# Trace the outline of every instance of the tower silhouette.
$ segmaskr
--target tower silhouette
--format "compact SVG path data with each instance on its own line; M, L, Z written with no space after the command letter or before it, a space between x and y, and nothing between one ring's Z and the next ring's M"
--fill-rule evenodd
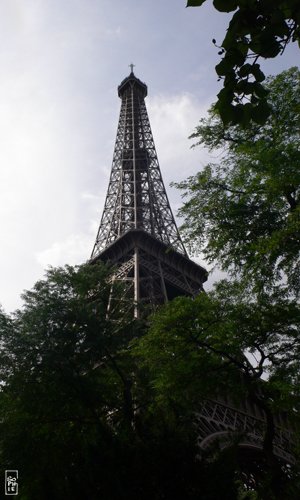
M133 306L135 317L138 317L142 304L147 304L152 308L179 295L188 295L193 296L203 289L203 283L207 278L206 270L189 259L175 222L164 185L161 174L145 102L147 94L147 85L134 76L132 64L130 75L122 81L118 88L118 94L121 99L121 108L109 184L103 213L96 240L91 257L92 261L100 259L115 266L114 279L124 283L124 299Z

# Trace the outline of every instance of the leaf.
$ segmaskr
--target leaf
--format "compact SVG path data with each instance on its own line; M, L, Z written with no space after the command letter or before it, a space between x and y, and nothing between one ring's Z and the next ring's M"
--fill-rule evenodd
M187 3L187 7L197 7L202 5L206 0L188 0Z
M254 94L258 97L263 99L264 98L269 94L269 92L264 86L257 82L253 82L253 94Z
M248 46L243 44L236 44L236 45L230 48L227 52L225 57L229 59L232 63L233 66L240 66L244 64L247 54Z
M242 118L239 110L237 110L237 106L232 105L230 102L223 101L218 101L216 107L218 110L220 114L221 119L224 125L225 126L226 126L232 123L237 123L238 118Z
M276 57L279 53L281 49L281 44L276 38L272 32L266 29L262 31L252 39L249 45L250 49L259 56L267 58L271 58Z
M257 82L261 82L265 80L265 76L263 72L260 69L260 65L258 64L253 64L252 67L252 71L251 71Z
M260 101L257 106L252 107L251 116L254 121L259 124L264 124L269 116L271 112L271 108L267 103L266 101Z
M228 57L224 57L220 62L215 68L216 71L219 76L225 76L233 68L234 64Z
M213 3L216 9L221 12L230 12L236 10L237 6L237 1L235 0L214 0Z
M223 88L218 94L217 96L218 98L218 102L223 103L231 103L234 95L231 89L227 88Z
M248 82L247 79L246 79L238 82L236 86L236 93L239 94L243 94L248 95L253 93L253 89L254 83L252 82Z
M253 66L251 64L247 63L242 66L241 67L238 73L241 78L245 77L252 73L252 70Z
M249 103L244 104L243 107L243 125L246 126L250 123L251 118L251 114L253 106L253 104L248 102Z

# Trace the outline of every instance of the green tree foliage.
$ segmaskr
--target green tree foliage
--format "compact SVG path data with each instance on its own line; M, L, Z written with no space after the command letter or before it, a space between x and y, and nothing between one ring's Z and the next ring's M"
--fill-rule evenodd
M138 341L137 352L143 353L146 345L147 356L144 361L153 373L156 388L165 390L165 398L170 398L183 403L188 399L196 404L200 396L222 395L227 390L234 389L231 396L239 401L246 395L256 401L257 396L256 389L252 394L252 386L268 393L269 405L275 411L293 409L298 405L299 395L295 382L299 374L300 336L300 307L296 300L290 300L284 291L277 289L272 292L251 297L240 283L223 280L217 284L213 291L199 295L194 299L183 297L177 298L152 317L150 332ZM256 402L263 405L266 398L262 397L262 402ZM262 379L268 381L261 385ZM280 377L276 378L279 370Z
M106 316L109 293L108 272L103 266L81 266L78 270L71 267L48 270L46 279L36 283L34 289L24 294L24 306L11 321L4 318L1 330L1 378L3 386L1 396L1 462L4 469L19 469L22 481L20 498L95 498L94 490L105 495L105 486L92 484L91 477L97 477L96 472L107 475L107 484L113 481L112 471L107 468L113 448L122 448L115 436L116 429L128 429L132 427L132 402L129 388L131 383L126 366L126 349L129 339L135 335L135 327L124 317L122 323L109 321Z
M180 212L185 220L183 230L192 250L203 249L206 257L210 263L217 262L219 266L236 276L240 275L250 282L258 284L263 287L270 286L281 280L286 280L290 291L300 293L300 261L299 257L300 237L300 73L297 68L292 68L275 77L270 77L267 82L272 112L264 126L251 126L246 130L239 126L233 126L226 129L213 107L207 119L202 119L192 138L196 139L196 145L203 145L219 153L220 163L207 165L202 171L177 185L187 198Z
M20 481L18 497L22 500L100 499L111 500L153 500L181 498L195 500L204 492L208 500L232 500L238 490L234 467L229 462L223 470L220 463L202 464L196 458L197 454L195 429L174 408L167 411L164 406L154 402L153 389L146 369L138 364L132 353L131 342L145 332L145 326L125 315L118 317L116 309L112 318L107 315L110 289L109 272L104 266L97 264L69 267L48 270L45 280L38 281L32 290L24 293L24 307L11 318L0 312L0 366L1 374L0 409L0 460L3 478L5 469L18 469ZM225 496L214 479L216 473L220 474L226 487Z
M299 257L300 213L299 141L300 73L296 67L276 77L269 78L267 83L272 111L265 125L260 127L252 123L247 129L237 125L225 127L216 108L211 108L208 119L202 119L193 136L197 145L203 145L218 153L220 164L208 164L200 173L177 185L187 198L180 212L185 219L184 230L188 244L195 252L204 246L205 257L231 273L236 281L219 283L211 293L201 295L194 300L187 298L178 298L160 311L153 319L149 334L139 341L137 351L149 371L157 400L168 408L176 407L178 414L192 414L205 398L228 399L237 407L246 400L258 406L265 418L265 427L262 457L244 461L233 439L231 450L231 465L238 479L253 492L254 498L268 499L299 498L299 469L281 464L274 455L275 422L277 414L286 415L288 424L294 428L294 454L298 457L299 401L300 308L296 297L300 291ZM217 456L221 464L226 458L212 448L209 458L214 464ZM243 498L243 490L233 498Z
M150 332L139 341L137 351L150 371L157 398L167 406L176 406L180 412L197 413L204 398L231 401L231 405L238 407L246 401L259 407L266 418L266 423L263 446L264 455L260 459L257 471L249 470L249 462L243 465L238 458L238 449L234 451L236 477L244 478L245 484L252 485L261 498L297 498L299 476L296 470L286 469L275 457L273 452L276 418L276 414L288 411L290 424L299 427L298 414L300 399L299 387L300 323L300 308L296 301L290 301L279 289L272 294L262 294L251 299L239 283L229 283L225 281L219 283L213 292L199 295L195 300L185 297L177 298L153 317ZM220 455L219 459L222 464L225 456ZM213 449L214 457L217 450Z
M265 74L260 70L259 58L273 58L283 53L287 44L293 40L300 44L300 6L298 0L277 0L276 2L268 0L214 0L213 4L216 10L223 12L234 12L227 29L226 35L219 48L219 54L223 57L216 67L216 72L223 81L223 89L219 92L216 106L224 124L249 124L250 120L259 123L264 123L270 111L268 103L268 93L262 84L265 79ZM187 7L201 6L206 0L187 0Z

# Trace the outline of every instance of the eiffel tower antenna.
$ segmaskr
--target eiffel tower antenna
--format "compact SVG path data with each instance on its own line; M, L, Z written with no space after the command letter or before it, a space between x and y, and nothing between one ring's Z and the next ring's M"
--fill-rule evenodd
M167 301L178 295L195 295L203 289L202 285L207 278L206 270L189 259L174 219L162 178L145 103L148 87L133 74L133 64L130 64L131 74L122 81L118 88L118 94L121 99L121 108L109 184L102 217L91 257L92 261L99 259L110 262L117 267L115 278L126 283L128 300L134 307L134 316L139 317L139 305L143 303L153 306Z

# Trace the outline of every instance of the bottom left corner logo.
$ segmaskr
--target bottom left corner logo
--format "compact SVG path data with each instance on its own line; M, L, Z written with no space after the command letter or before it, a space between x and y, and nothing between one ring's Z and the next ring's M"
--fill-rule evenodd
M6 470L5 473L5 495L18 495L18 470Z

